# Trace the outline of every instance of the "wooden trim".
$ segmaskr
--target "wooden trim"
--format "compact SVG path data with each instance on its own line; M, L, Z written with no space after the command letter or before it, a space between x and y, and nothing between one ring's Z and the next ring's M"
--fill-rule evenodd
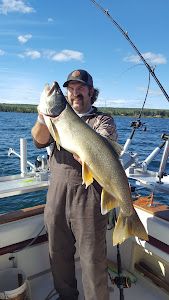
M23 209L9 213L1 215L0 218L0 225L8 223L15 221L17 221L26 218L38 215L44 213L44 210L45 204L41 204L43 205L40 205Z
M0 216L0 225L9 223L14 221L18 221L22 219L27 218L34 216L39 215L44 213L45 204L44 204L32 207L23 209L13 212L5 214ZM152 207L148 207L149 200L147 199L142 199L145 197L140 198L134 202L134 206L141 209L145 210L150 213L163 219L168 220L169 220L169 207L161 204L157 205L159 206ZM30 243L33 239L28 239L30 240L23 241L16 244L11 245L1 248L0 249L0 255L2 255L8 253L12 253L12 252L20 250ZM149 241L146 242L155 247L168 254L169 254L169 245L166 244L158 240L151 236L149 236ZM46 242L47 240L47 235L45 234L40 236L39 236L35 242L33 243L34 245L39 243Z
M0 256L5 254L12 253L17 252L15 251L20 251L27 246L32 242L34 238L33 238L31 239L30 239L14 244L0 248ZM33 245L37 245L48 241L48 239L47 234L42 234L44 235L41 235L35 240L31 246Z
M160 218L169 222L169 206L156 202L151 206L150 207L151 200L151 196L146 196L148 197L139 197L137 201L136 199L133 203L135 208L142 209L142 210L147 212L156 217Z
M169 206L160 203L156 203L156 201L153 206L150 206L151 200L151 195L146 197L139 197L138 200L134 201L134 207L142 210L147 212L153 216L151 217L157 217L161 219L169 222ZM166 253L169 254L169 245L168 245L157 239L149 235L149 240L146 242L153 246Z
M149 235L149 240L146 242L153 246L166 253L169 254L169 245L166 244L159 240L158 240L155 238Z

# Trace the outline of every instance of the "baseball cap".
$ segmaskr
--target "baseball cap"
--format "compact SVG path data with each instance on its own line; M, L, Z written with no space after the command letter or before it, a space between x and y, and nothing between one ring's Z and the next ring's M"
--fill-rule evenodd
M67 80L63 85L63 87L67 87L70 81L78 81L84 83L85 85L93 87L93 81L92 77L88 72L84 70L78 69L79 70L75 70L69 74Z

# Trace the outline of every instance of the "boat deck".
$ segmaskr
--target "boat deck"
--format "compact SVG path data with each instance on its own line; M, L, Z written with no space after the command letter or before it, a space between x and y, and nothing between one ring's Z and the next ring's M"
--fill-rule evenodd
M165 300L169 299L169 289L168 285L169 279L169 244L168 240L169 220L169 207L162 205L149 206L145 199L139 199L133 203L138 214L149 234L149 241L145 242L134 238L129 239L120 246L123 270L129 270L136 279L136 283L132 283L131 288L124 289L124 300L140 300L144 299L153 300ZM40 205L36 207L24 209L16 212L1 216L0 225L1 240L0 247L0 263L1 269L9 268L15 262L17 262L17 267L22 269L27 276L30 284L31 296L31 300L57 300L57 296L54 290L52 276L50 272L50 266L49 262L47 238L44 228L44 224L43 215L44 205ZM117 255L116 247L112 247L112 230L107 230L107 248L108 260L116 263ZM79 300L84 300L82 284L80 262L78 252L75 259L76 261L76 275L78 283L78 289L80 293ZM120 299L119 289L109 281L110 293L110 300L116 299ZM32 180L27 183L27 179L26 182L32 190ZM9 258L12 252L14 257L13 263ZM10 193L16 193L16 190L8 191ZM28 247L29 243L34 241L32 245ZM26 190L20 190L21 193ZM153 270L150 273L149 269ZM165 293L162 288L165 288ZM117 268L115 272L117 275Z
M137 282L132 284L130 288L128 288L124 289L124 299L127 300L136 300L134 299L140 300L144 299L153 300L165 300L169 299L169 295L168 295L161 289L160 291L155 285L143 278L138 278ZM57 300L58 296L57 297L56 293L52 292L54 290L52 276L50 272L47 273L33 279L30 281L31 291L32 300L46 300L48 295L51 294L50 299L53 300ZM83 291L81 279L81 271L80 264L81 263L77 262L76 267L76 273L78 284L78 289L80 293L79 298L79 300L84 300L84 296ZM117 286L113 286L111 282L109 282L110 294L110 300L112 300L116 299L116 300L120 299L120 295L119 290Z

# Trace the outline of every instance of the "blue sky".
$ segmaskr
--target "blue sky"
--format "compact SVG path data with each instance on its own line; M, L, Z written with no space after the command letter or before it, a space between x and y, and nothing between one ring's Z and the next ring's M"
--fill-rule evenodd
M58 81L64 91L62 85L71 71L77 69L86 69L93 77L95 87L99 88L100 92L97 106L120 107L141 107L146 94L149 74L147 68L138 60L138 56L127 41L105 15L89 0L0 0L0 103L19 103L38 104L40 95L46 82L51 84L54 80ZM168 15L169 9L169 0L164 0L97 0L104 9L108 9L109 13L128 34L131 39L148 62L155 70L156 75L165 89L169 94L169 41L168 37L169 19ZM151 76L150 88L145 107L169 109L169 103L152 77Z

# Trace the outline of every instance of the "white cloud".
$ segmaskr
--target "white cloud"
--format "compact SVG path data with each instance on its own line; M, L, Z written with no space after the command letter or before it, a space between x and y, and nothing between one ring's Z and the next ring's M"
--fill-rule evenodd
M83 53L79 52L80 51L66 50L62 50L61 52L55 53L52 55L51 54L51 59L55 61L61 62L63 61L67 61L74 60L83 61Z
M35 50L28 50L26 51L22 54L21 54L18 56L23 58L26 57L30 57L32 59L37 59L41 57L41 53L39 51Z
M25 3L25 0L2 0L1 2L2 4L0 6L0 14L4 14L7 15L9 13L14 12L25 13L23 14L35 12L34 8L33 8Z
M149 89L148 93L149 95L150 97L150 95L153 96L159 96L163 95L162 91L161 90ZM146 93L147 92L147 88L143 87L138 87L138 90L144 93Z
M142 53L142 55L147 62L153 64L153 65L166 64L167 62L167 60L164 55L160 54L155 54L151 52L145 52L147 53ZM131 62L132 62L136 64L140 63L141 61L140 57L137 55L130 55L132 56L128 56L124 58L124 61Z
M98 106L113 107L122 107L126 105L126 99L120 99L122 98L117 99L113 99L101 98L101 97L97 100L97 104Z
M18 41L23 44L25 43L32 38L32 35L30 34L25 34L27 35L22 35L18 36Z
M48 22L53 22L54 21L53 18L49 17L48 20Z
M100 107L102 106L106 107L127 108L132 107L136 107L140 108L141 107L143 103L143 99L141 99L135 98L135 99L131 97L130 99L128 98L116 98L112 99L104 96L105 97L99 97L99 98L96 103L96 105Z
M43 57L50 59L56 54L56 51L52 50L44 50L43 53Z
M0 77L0 101L6 103L30 103L34 104L38 103L42 88L43 85L41 84L39 79L34 72L35 71L28 72L24 69L23 71L14 70L9 67L9 69L5 69L5 72L1 72ZM10 83L10 90L9 87L9 81Z
M46 58L53 61L62 62L73 60L83 61L83 53L77 51L69 50L62 50L62 51L57 53L56 51L52 50L46 50L41 52L36 50L28 50L23 53L19 54L18 56L22 58L26 57L30 57L32 59L36 59L41 57Z
M1 49L0 50L0 56L3 56L5 53L5 51Z
M0 99L2 103L18 103L23 104L23 98L24 100L24 104L28 103L29 104L34 104L38 103L40 92L34 85L34 83L29 82L26 84L21 78L19 82L16 81L14 86L14 84L10 87L10 91L9 91L7 86L6 85L6 90L3 91L3 95L1 92L1 97ZM22 81L22 85L21 83ZM18 92L19 90L19 94Z

